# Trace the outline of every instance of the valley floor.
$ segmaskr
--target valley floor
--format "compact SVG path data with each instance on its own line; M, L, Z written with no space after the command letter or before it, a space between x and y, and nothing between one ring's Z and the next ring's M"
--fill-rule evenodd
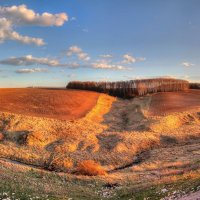
M188 199L184 197L191 193L198 196L200 188L200 107L196 106L181 110L171 112L160 115L152 112L152 106L156 106L155 101L151 95L130 100L118 99L107 95L101 94L96 105L85 117L75 120L68 121L28 116L6 112L0 112L0 125L4 138L0 143L0 199L18 199L114 199L182 199ZM90 176L79 175L75 174L79 163L86 160L93 160L101 164L102 168L106 171L106 175Z

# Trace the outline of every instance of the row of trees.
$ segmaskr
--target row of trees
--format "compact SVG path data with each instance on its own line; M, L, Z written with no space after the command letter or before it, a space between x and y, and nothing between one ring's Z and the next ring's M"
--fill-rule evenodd
M110 82L87 82L73 81L68 83L67 88L70 89L75 89L88 90L100 92L107 93L111 95L126 98L128 98L136 96L142 96L147 94L160 92L175 91L180 91L187 90L189 87L189 83L188 81L169 78L158 78L154 79L150 79L132 80L128 81Z
M193 89L200 89L200 83L190 83L190 88Z

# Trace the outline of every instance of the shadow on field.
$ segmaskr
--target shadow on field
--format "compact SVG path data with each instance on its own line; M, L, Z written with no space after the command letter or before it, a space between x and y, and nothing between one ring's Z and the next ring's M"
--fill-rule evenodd
M172 144L173 145L178 143L178 142L177 138L170 136L165 135L161 135L160 138L160 140L161 144L165 145L169 145Z
M125 100L123 99L119 99L113 103L111 108L109 112L108 113L104 115L104 119L103 124L107 125L107 127L108 127L106 131L111 132L115 132L134 131L147 131L149 128L145 125L144 121L146 121L146 118L143 113L140 106L135 99L127 99Z
M7 131L4 133L5 135L6 140L13 142L17 144L22 145L26 144L28 135L32 132L25 130L21 130L23 131Z

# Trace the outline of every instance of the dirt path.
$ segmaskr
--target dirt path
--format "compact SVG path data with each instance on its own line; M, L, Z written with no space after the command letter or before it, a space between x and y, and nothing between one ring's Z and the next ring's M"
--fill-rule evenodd
M105 116L104 114L104 119L103 123L107 125L109 128L105 131L114 132L134 131L139 131L144 129L143 125L145 122L146 118L143 112L149 104L151 98L149 97L144 97L138 101L138 99L137 98L128 100L120 99L113 103L111 108L109 112Z

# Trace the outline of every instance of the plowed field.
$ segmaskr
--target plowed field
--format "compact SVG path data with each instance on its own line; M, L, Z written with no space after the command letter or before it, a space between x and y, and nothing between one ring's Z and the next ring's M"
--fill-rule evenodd
M152 97L152 100L150 106L150 111L149 109L150 114L155 115L163 115L168 114L174 112L181 112L186 111L190 109L194 109L200 107L200 90L188 90L190 91L180 92L166 92L154 94Z
M39 89L27 88L25 89L0 89L0 111L4 111L9 112L31 116L43 117L61 119L65 120L69 120L76 119L82 117L89 111L90 111L93 106L95 106L99 95L98 93L85 91L73 90L69 90L43 89Z

